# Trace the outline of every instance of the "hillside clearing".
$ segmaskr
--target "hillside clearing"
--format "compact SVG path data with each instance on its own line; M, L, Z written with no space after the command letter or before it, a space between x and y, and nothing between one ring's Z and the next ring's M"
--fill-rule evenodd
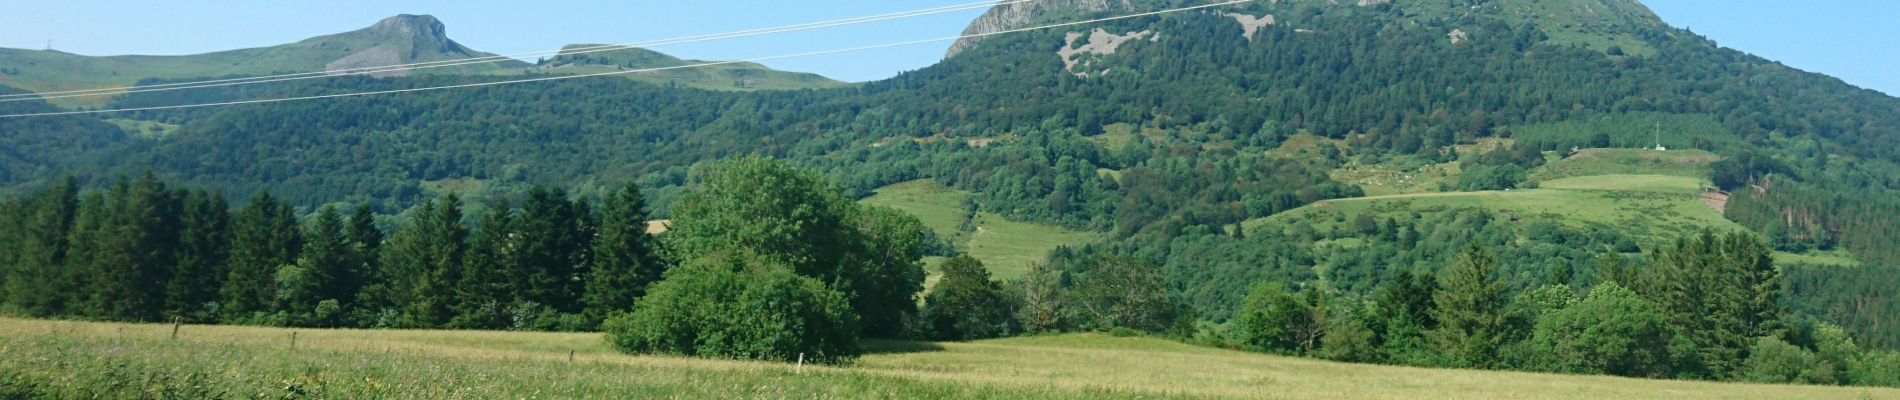
M1722 399L1850 399L1900 396L1897 389L1738 384L1346 364L1197 347L1151 338L1119 338L1090 334L1015 338L963 343L867 341L868 354L852 365L835 367L770 363L622 355L609 350L598 334L453 331L395 331L292 329L224 326L183 326L176 341L170 340L170 324L126 324L0 319L0 389L18 391L29 386L56 394L170 394L191 397L385 397L476 398L575 397L642 398L1312 398L1404 399L1421 398L1563 399L1638 398Z
M874 196L861 200L865 204L890 207L915 216L941 237L948 240L960 250L981 261L996 279L1005 280L1020 278L1033 264L1045 261L1049 252L1060 246L1079 246L1095 239L1095 233L1071 230L1046 225L1013 221L993 213L979 212L972 221L973 231L965 232L959 230L965 210L963 203L971 194L947 187L926 179L896 184L877 189Z
M1530 179L1544 181L1576 177L1608 175L1664 175L1704 179L1710 175L1710 165L1721 158L1717 155L1703 150L1681 150L1659 151L1647 149L1584 149L1560 160L1554 161L1531 171Z

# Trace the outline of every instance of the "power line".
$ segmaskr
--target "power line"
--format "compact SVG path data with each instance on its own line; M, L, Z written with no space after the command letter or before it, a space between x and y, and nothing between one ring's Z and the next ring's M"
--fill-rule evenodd
M1007 0L998 2L981 2L894 13L733 32L666 39L644 42L592 46L558 50L380 66L286 74L161 84L136 87L130 89L106 88L4 95L0 95L0 102L28 101L80 97L114 96L123 94L229 86L321 78L346 75L361 75L395 71L404 71L488 63L531 56L583 54L632 48L640 48L692 43L801 31L909 18L997 6L1030 2L1039 0Z
M92 110L0 115L0 118L13 118L159 110L269 103L404 93L492 86L641 73L805 57L881 49L981 37L1103 22L1247 3L1256 0L1235 0L1226 2L1184 7L1095 19L997 31L993 32L926 39L877 45L762 57L739 60L712 62L675 66L575 75L472 83L429 87L295 97L133 108L106 110Z

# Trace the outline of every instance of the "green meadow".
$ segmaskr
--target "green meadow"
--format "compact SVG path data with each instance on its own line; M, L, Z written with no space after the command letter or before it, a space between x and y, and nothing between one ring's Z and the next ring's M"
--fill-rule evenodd
M1083 334L1013 338L962 343L867 341L868 354L850 364L829 366L625 355L612 351L597 334L395 330L336 330L186 325L176 331L168 324L130 324L0 319L0 398L640 398L865 399L1008 398L1091 399L1223 398L1248 399L1329 398L1380 399L1459 398L1510 399L1863 399L1900 397L1900 389L1765 385L1361 365L1198 347L1160 339Z
M1097 234L1046 225L1013 221L996 214L979 212L972 221L973 230L968 232L959 230L966 212L962 203L969 193L948 188L927 179L886 186L875 191L875 195L860 201L865 204L889 207L914 215L941 237L949 239L958 249L982 261L996 279L1007 280L1020 278L1033 264L1043 262L1050 251L1061 246L1079 246L1095 239Z

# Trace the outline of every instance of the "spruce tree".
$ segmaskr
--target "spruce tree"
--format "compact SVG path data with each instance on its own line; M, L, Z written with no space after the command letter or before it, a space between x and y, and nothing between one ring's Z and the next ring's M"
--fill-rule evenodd
M1672 245L1651 254L1651 264L1658 275L1647 295L1658 300L1672 322L1694 345L1693 354L1675 354L1685 365L1678 365L1679 371L1719 379L1735 378L1757 337L1778 335L1780 276L1772 261L1772 251L1762 239L1746 231L1720 235L1706 231L1702 235L1680 239Z
M335 206L324 206L311 220L305 232L301 254L294 266L285 266L279 270L278 309L287 312L295 325L334 326L340 322L340 311L329 307L319 310L319 305L325 301L336 303L352 298L356 289L348 284L356 280L352 277L351 255L352 250L345 233L344 221Z
M51 283L42 301L46 302L48 315L90 315L84 307L91 292L80 289L78 282L95 280L94 266L110 258L105 239L111 212L106 192L90 192L81 197L72 230L71 244L66 267L46 276Z
M584 292L585 313L589 321L597 323L612 313L630 311L635 300L644 296L648 287L660 280L667 267L656 257L653 238L646 233L647 214L645 199L637 185L629 184L609 196L601 208L597 235L592 245L593 258L587 273Z
M258 313L274 311L271 306L275 303L277 283L275 275L279 268L296 263L301 251L302 237L291 206L276 199L266 192L256 196L232 218L232 237L227 274L221 289L221 310L227 322L259 322L254 319Z
M181 317L194 322L204 322L216 317L209 314L208 304L217 302L219 288L224 277L231 241L229 207L222 195L201 190L189 192L184 201L181 219L182 230L180 234L177 262L165 287L167 316Z
M1439 288L1432 298L1435 308L1432 314L1438 326L1427 334L1438 344L1445 363L1454 367L1477 368L1500 368L1498 353L1512 337L1511 326L1510 296L1498 278L1498 263L1487 250L1473 243L1462 252L1459 260L1442 275Z
M88 316L116 320L157 320L166 306L163 292L154 289L163 287L176 263L177 239L180 231L178 221L179 211L175 195L152 172L148 171L131 184L121 179L114 187L107 207L109 211L103 229L96 238L101 241L99 251L88 270L85 288L89 294L83 308Z
M367 204L359 204L350 217L347 236L352 247L354 276L361 280L356 285L360 288L355 299L358 322L366 327L376 322L374 316L394 308L390 300L390 282L395 278L383 268L381 251L385 236L376 225L374 213Z
M0 266L7 277L3 285L5 297L0 300L27 315L38 316L49 316L63 313L65 306L63 300L71 290L69 253L71 246L70 238L80 206L77 182L68 176L37 195L12 202L11 219L0 228L11 232L11 247L0 248L10 260Z
M584 285L578 274L587 259L589 237L584 236L587 224L579 213L574 204L567 199L565 191L536 185L529 191L518 226L522 236L516 265L513 266L515 281L525 285L519 294L524 298L565 313L580 312L580 299Z
M449 320L455 300L454 286L458 281L467 245L468 230L461 223L462 215L459 197L452 194L423 204L412 215L412 222L401 229L390 240L386 264L398 278L392 283L397 286L395 303L404 308L401 324L411 327L439 327Z
M501 309L520 299L526 274L511 276L517 263L518 239L522 236L517 227L519 219L509 203L503 201L491 208L474 230L463 268L454 287L454 315L450 324L455 328L489 329L506 328L508 322Z

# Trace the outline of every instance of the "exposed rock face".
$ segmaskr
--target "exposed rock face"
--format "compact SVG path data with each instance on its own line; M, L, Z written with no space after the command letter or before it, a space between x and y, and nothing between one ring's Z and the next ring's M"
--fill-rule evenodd
M962 32L966 35L990 33L1027 26L1037 21L1037 17L1055 14L1079 14L1134 10L1136 6L1132 0L1039 0L995 6L981 16ZM983 38L968 38L959 40L952 45L945 56L947 58L975 47Z
M1229 13L1227 15L1236 19L1243 29L1243 36L1251 42L1259 29L1276 24L1276 18L1272 15L1267 15L1263 17L1255 17L1247 14Z
M1086 36L1079 32L1071 32L1067 34L1065 46L1057 52L1064 62L1066 69L1072 70L1079 64L1086 66L1083 62L1083 56L1090 54L1096 54L1107 55L1114 54L1124 43L1145 39L1153 35L1153 31L1131 32L1121 36L1096 28L1086 35L1087 41L1078 45L1077 40Z
M326 64L324 70L332 72L346 70L405 64L421 60L434 60L475 57L480 56L447 37L444 24L432 16L404 14L385 19L368 28L326 38L323 45L328 46L335 41L337 45L346 46L351 42L366 41L375 45ZM406 69L373 72L370 76L383 77L407 76L410 71Z
M411 44L411 58L430 53L465 53L469 51L447 37L444 24L433 16L404 14L382 20L368 29L369 35L378 41L385 43L406 41Z
M1467 40L1468 40L1468 34L1460 29L1455 29L1447 35L1449 39L1452 44L1459 44Z

